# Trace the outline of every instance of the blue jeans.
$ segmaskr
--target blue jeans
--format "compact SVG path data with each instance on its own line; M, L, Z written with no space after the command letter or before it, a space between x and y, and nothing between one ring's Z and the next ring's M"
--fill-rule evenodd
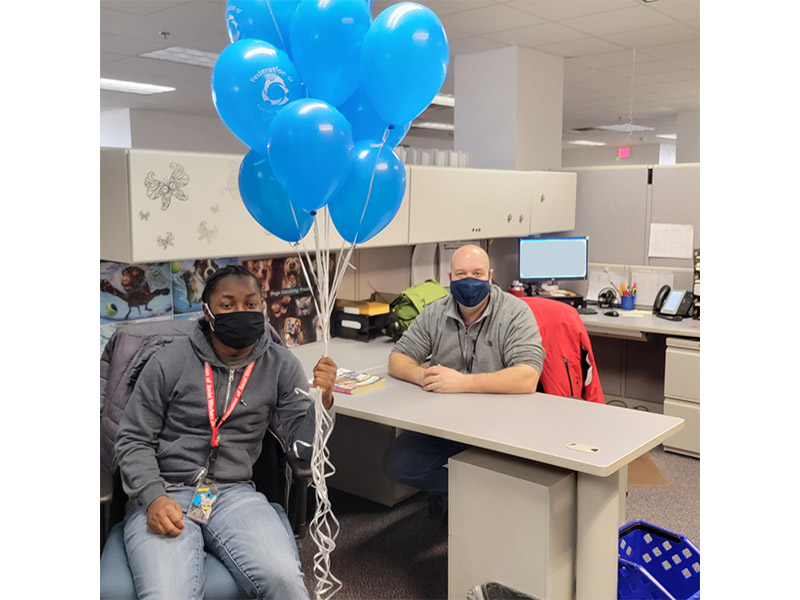
M204 547L223 563L244 590L258 598L305 599L309 597L304 583L296 543L287 522L282 519L264 496L248 484L222 484L207 525L202 526L184 516L185 529L176 537L156 534L147 526L147 510L136 503L126 515L124 530L125 546L138 598L202 599L205 591L205 566ZM167 489L168 496L180 505L185 513L192 499L194 486L172 486Z
M449 458L469 448L469 445L410 431L403 431L388 447L384 455L384 472L391 480L420 489L432 495L446 496L448 489L448 473L446 465Z

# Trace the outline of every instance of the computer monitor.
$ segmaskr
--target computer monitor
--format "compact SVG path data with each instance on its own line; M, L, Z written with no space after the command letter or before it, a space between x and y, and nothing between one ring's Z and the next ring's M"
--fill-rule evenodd
M588 238L584 237L564 238L520 238L519 243L519 280L551 281L567 279L586 279L588 270Z

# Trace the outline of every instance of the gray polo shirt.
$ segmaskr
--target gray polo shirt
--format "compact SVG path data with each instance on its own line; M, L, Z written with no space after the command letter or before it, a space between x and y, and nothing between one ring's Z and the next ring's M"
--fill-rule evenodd
M464 373L489 373L520 364L529 364L541 374L545 355L541 337L534 315L527 304L493 284L489 304L479 319L467 328L458 312L455 299L449 295L427 306L395 345L393 351L405 354L421 364L430 358L430 365L440 364Z

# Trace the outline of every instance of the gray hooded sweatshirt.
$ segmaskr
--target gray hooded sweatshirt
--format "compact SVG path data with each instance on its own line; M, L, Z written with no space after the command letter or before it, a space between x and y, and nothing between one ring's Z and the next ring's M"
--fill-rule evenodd
M176 340L155 354L143 369L121 419L115 446L125 491L130 497L146 507L159 496L165 495L166 484L192 484L207 462L211 439L204 371L205 361L212 366L217 418L222 416L234 394L246 366L230 370L217 356L199 321L188 337ZM255 345L249 362L256 361L250 378L238 404L219 430L219 445L215 471L217 482L244 482L252 479L252 467L261 452L262 442L273 413L277 416L286 440L301 458L309 459L315 430L314 404L295 389L308 390L308 381L298 360L289 350L274 342L266 332Z

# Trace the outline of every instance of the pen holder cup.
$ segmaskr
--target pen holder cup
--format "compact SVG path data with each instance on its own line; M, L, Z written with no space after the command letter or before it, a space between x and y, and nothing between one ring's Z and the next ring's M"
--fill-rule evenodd
M633 310L635 302L635 296L622 296L621 301L621 308L624 310Z

